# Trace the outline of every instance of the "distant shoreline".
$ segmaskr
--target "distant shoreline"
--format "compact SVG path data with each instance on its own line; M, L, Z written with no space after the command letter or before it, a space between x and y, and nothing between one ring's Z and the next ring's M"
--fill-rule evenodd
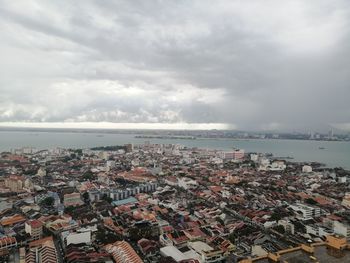
M141 135L137 135L133 137L139 139L168 139L172 140L176 139L187 140L196 140L197 138L193 136L156 136L158 135L153 136Z
M331 142L350 142L349 140L320 139L294 138L285 138L281 137L273 138L258 138L234 136L218 136L178 135L177 133L185 132L191 134L191 133L212 132L218 131L219 132L224 132L241 133L240 131L230 130L170 130L144 129L98 129L90 128L92 129L66 128L39 128L5 127L0 126L0 132L22 132L45 133L72 133L77 134L81 133L90 134L134 134L137 139L188 139L192 140L209 139L221 140L219 139L232 140L246 141L255 140L295 140L308 141ZM177 134L169 134L162 135L167 132L172 132ZM280 133L283 134L289 134L287 133Z

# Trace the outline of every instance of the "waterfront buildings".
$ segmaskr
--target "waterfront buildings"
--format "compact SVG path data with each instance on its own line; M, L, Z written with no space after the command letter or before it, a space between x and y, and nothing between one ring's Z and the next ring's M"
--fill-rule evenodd
M243 149L237 149L235 150L226 152L222 152L222 153L220 157L223 159L228 160L242 160L244 157L245 153Z

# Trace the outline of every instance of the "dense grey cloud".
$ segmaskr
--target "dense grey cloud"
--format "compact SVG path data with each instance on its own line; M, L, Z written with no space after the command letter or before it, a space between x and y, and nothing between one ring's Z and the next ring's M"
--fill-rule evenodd
M246 130L313 130L326 129L331 126L346 130L350 129L350 59L350 2L346 0L305 0L282 1L274 0L224 1L11 1L2 0L0 4L0 50L1 54L0 99L0 122L104 122L127 123L228 123L228 127Z

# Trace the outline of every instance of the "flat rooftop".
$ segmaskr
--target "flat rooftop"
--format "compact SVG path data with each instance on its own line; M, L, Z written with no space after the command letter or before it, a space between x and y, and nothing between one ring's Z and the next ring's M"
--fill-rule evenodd
M320 247L315 247L315 257L318 259L319 263L350 263L350 252L349 250L345 250L344 253L345 254L344 256L339 258L334 256L332 256L328 253L327 248L326 246L318 246Z
M321 246L315 246L314 254L313 255L302 250L301 249L283 254L280 257L280 262L293 263L313 263L317 262L320 263L350 263L350 250L344 250L342 255L341 253L337 258L336 254L332 254L331 250L326 247L328 246L323 245ZM253 259L252 263L271 263L268 258L261 258L259 259Z
M310 259L310 254L307 253L301 250L298 250L296 251L281 255L280 261L282 262L295 263L308 263L315 262L311 257Z

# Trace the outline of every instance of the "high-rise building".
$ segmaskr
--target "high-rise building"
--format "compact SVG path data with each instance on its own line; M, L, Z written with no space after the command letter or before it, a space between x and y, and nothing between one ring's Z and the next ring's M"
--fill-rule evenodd
M25 179L23 176L12 175L5 179L5 187L6 187L12 192L19 192L23 190Z
M328 134L329 139L331 139L335 136L334 135L333 129L331 129Z
M29 249L26 254L26 263L58 263L58 259L57 252L52 236L34 241L30 243L29 244Z
M81 199L80 193L72 193L70 194L65 194L64 197L64 206L68 207L69 206L78 206L83 204L82 200Z
M43 231L43 223L38 220L30 220L25 222L25 232L29 234L33 239L39 239L42 237Z
M221 157L223 158L221 159L232 160L240 160L244 158L244 155L245 153L243 149L236 149L236 150L228 152L223 152Z

